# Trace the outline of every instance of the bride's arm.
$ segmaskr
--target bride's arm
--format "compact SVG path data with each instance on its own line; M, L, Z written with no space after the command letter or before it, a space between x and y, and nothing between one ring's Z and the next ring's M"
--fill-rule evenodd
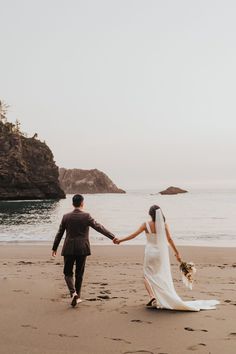
M117 243L119 243L130 240L134 238L140 234L144 231L145 231L146 228L145 223L141 225L138 230L131 234L123 238L117 240Z
M171 237L168 225L166 224L165 223L165 227L167 239L174 252L176 257L179 262L183 261L181 259L181 257L174 243L174 242Z

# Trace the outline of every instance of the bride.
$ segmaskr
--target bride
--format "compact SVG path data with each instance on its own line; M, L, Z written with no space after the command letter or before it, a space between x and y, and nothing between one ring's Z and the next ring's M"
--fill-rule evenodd
M197 311L211 309L215 309L215 305L219 304L219 301L215 300L206 300L184 301L179 297L175 290L171 273L169 255L168 244L171 246L178 261L181 262L181 257L171 237L168 226L165 221L165 218L159 206L154 205L149 209L149 214L151 218L150 222L143 223L137 231L126 237L120 239L116 238L113 243L119 244L122 242L130 240L134 238L143 232L145 232L147 241L145 249L144 266L144 280L145 286L150 296L150 300L147 306L174 310L193 311Z

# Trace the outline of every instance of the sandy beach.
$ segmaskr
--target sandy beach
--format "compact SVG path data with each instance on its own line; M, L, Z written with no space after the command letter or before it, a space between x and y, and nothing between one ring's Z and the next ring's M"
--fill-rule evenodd
M70 299L63 278L63 260L59 254L56 259L51 259L51 245L17 244L19 245L1 245L0 253L1 261L1 285L0 308L1 313L0 330L0 352L6 354L89 353L107 354L114 353L129 354L133 353L160 354L209 353L214 354L223 353L232 354L236 353L236 268L235 249L219 248L180 247L184 259L195 262L197 269L196 281L193 291L186 289L182 284L176 261L172 258L172 269L177 291L183 299L219 299L221 303L216 310L195 313L170 311L144 308L148 298L142 280L143 246L92 246L92 256L88 257L82 293L83 303L73 309L70 305Z

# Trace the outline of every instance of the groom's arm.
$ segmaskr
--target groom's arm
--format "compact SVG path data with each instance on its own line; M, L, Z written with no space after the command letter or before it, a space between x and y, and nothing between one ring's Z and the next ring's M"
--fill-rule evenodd
M52 250L56 252L60 242L62 238L66 227L65 220L65 216L63 216L61 223L59 227L59 229L55 237L55 239L53 245Z
M98 232L102 234L112 240L115 238L115 235L113 234L109 231L102 225L98 223L89 215L88 217L88 221L89 225L90 226Z

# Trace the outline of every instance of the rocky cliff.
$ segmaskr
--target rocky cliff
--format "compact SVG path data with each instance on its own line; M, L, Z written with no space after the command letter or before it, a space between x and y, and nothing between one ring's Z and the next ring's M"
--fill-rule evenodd
M36 134L33 138L28 138L21 133L18 126L0 119L0 200L51 199L58 199L66 197L63 191L60 187L58 178L59 176L58 168L55 164L52 153L48 146L44 143L35 138Z
M71 169L59 168L59 179L61 187L66 193L71 194L82 193L80 194L107 193L125 193L125 191L117 187L110 179L106 174L96 169L89 170L75 169Z

